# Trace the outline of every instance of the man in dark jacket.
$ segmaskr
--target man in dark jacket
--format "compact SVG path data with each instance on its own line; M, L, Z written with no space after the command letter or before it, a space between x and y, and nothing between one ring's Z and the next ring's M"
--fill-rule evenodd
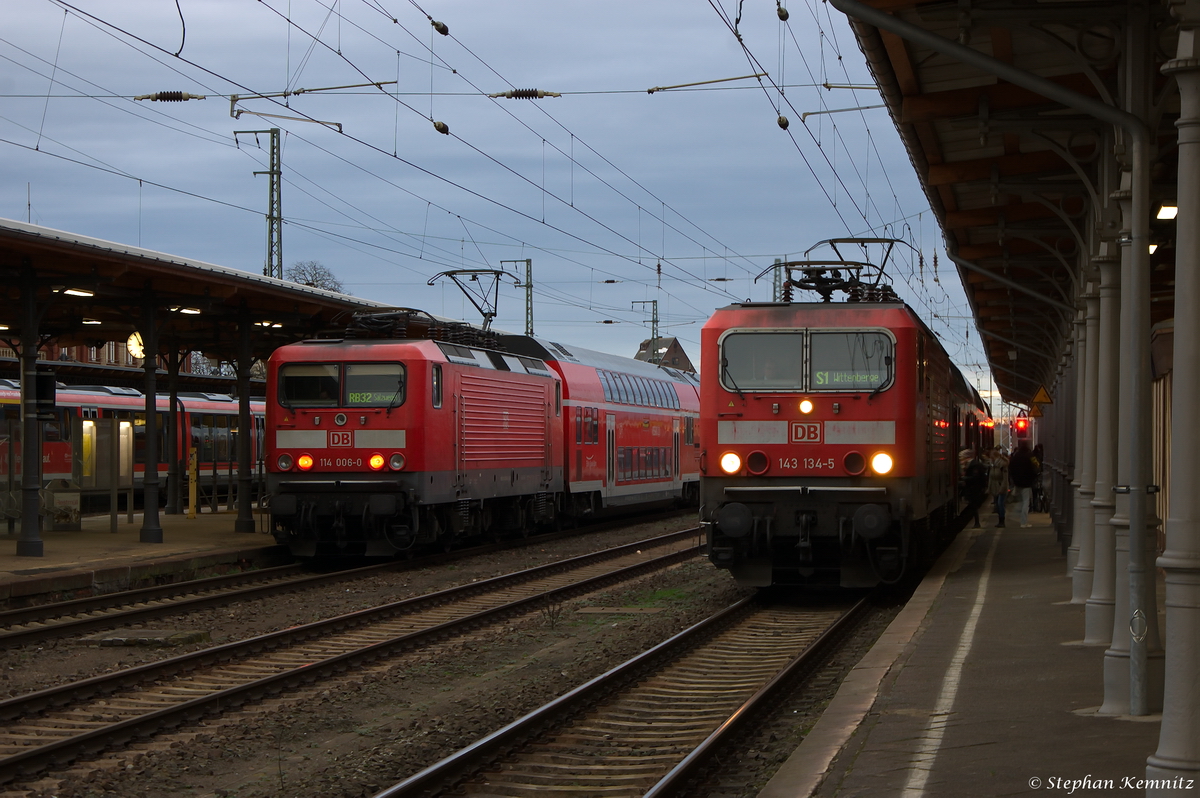
M973 506L973 528L980 528L979 507L982 503L986 495L988 480L988 471L986 466L977 455L970 460L965 469L964 474L963 495L969 506Z
M1014 488L1018 505L1018 515L1020 526L1027 529L1032 526L1029 522L1028 515L1033 489L1038 477L1038 470L1033 459L1032 453L1027 443L1021 442L1009 461L1009 476Z

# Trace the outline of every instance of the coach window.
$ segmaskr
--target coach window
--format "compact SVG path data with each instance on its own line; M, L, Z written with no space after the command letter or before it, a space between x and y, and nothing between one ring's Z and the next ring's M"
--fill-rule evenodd
M229 417L221 415L215 415L212 417L212 432L215 443L215 460L219 462L225 462L229 460L229 444L230 440L228 427Z
M583 408L577 406L576 409L575 419L576 431L576 444L583 444Z
M381 407L392 408L402 406L406 397L406 371L404 365L397 363L351 363L345 365L345 406L350 407Z
M333 407L338 405L340 393L339 386L339 368L337 364L285 364L280 368L278 392L280 404L286 407Z
M646 406L653 406L654 404L651 393L651 388L649 380L639 377L637 379L639 390L639 404Z
M802 391L803 330L770 332L730 332L721 340L720 382L727 391Z
M651 404L649 397L647 379L635 376L636 400L638 405L647 406Z
M592 412L591 425L591 443L598 444L600 436L599 435L599 408L591 408Z
M443 391L442 386L442 366L439 364L432 365L431 389L432 407L437 408L442 408L442 395Z
M873 391L888 387L892 380L893 344L889 336L882 332L864 331L811 331L810 336L809 377L809 389L813 391Z

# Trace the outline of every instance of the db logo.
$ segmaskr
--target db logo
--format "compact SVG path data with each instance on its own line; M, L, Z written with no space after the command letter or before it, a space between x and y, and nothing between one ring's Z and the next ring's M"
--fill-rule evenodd
M349 431L330 431L330 447L352 447L352 433Z
M822 422L792 422L791 427L791 442L796 443L820 443L822 439Z

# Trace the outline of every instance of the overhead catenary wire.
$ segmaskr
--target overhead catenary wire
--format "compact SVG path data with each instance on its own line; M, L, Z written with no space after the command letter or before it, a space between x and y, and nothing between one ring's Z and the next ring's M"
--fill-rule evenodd
M438 174L406 159L395 156L365 141L347 133L342 133L345 137L376 152L392 158L422 173L446 183L475 197L502 208L531 221L539 221L531 215ZM115 30L146 47L162 52L161 47L115 25L81 10L65 0L51 0L96 24ZM546 223L546 227L569 237L590 245L606 253L623 258L632 263L634 259L616 252L610 248L591 242L580 236L555 225ZM219 79L227 82L250 93L250 89L227 77L186 59L180 59L191 66ZM630 239L612 231L620 237L631 243ZM713 290L707 286L699 286L707 290ZM295 112L303 116L307 116L301 112Z
M668 243L665 239L661 242L653 240L660 237L655 235L643 237L640 242L644 245L635 248L645 255L661 256L663 259L664 277L668 271L672 273L671 279L675 279L703 281L715 273L720 274L720 266L716 265L714 270L714 265L724 260L727 266L735 266L727 272L731 275L739 273L736 264L731 261L735 257L732 252L725 254L719 242L711 244L701 236L692 236L693 241L702 241L702 252L694 253L690 252L670 251L687 249L686 243L676 238L676 233L671 232L670 237L676 246L668 247ZM340 210L333 218L340 217L350 224L338 227L328 226L328 229L343 233L348 233L351 238L359 238L363 236L351 229L356 219L362 229L376 230L385 229L391 225L381 225L379 219L371 219L364 213L372 207L366 203L354 201L358 198L357 191L353 197L348 195L341 197L336 196L341 193L335 189L332 193L326 195L330 204L338 206ZM596 241L606 243L605 252L589 252L583 257L599 257L601 261L610 258L622 260L627 263L631 262L630 257L636 258L637 253L629 253L628 247L617 241L615 246L603 236L597 238L595 233L590 233L576 224L566 224L565 229L575 234L573 240L582 243L583 247L572 247L569 242L553 242L557 243L567 243L566 247L543 246L540 251L553 252L577 249L586 251ZM496 246L522 246L526 243L518 241L522 237L529 237L524 234L512 237L513 243L509 244L498 240L503 236L507 235L507 232L499 232L506 229L506 223L492 225L492 232L500 235L489 234L479 235L479 229L475 227L470 217L475 214L465 212L460 202L452 201L448 202L442 202L434 215L435 220L442 212L456 219L462 218L466 220L465 224L474 235L471 236L477 245L486 253L488 258L494 259L495 256L490 249L491 244L487 239L497 239ZM414 217L411 227L415 228L415 237L406 232L390 233L405 244L395 247L403 251L408 249L410 244L419 247L424 243L434 244L433 240L423 236L420 227L420 214ZM670 217L671 210L661 207L657 214L647 210L648 216L659 216L664 234L669 231L679 229L690 233L686 221ZM570 149L566 147L565 137L561 148L567 151L567 155L575 155L584 154L582 159L570 158L566 159L572 162L572 168L575 168L574 163L578 160L594 166L597 162L583 149L583 145L578 149ZM417 188L414 196L420 198L427 208L432 206L424 202L424 196L431 196L429 191L423 189L402 176L395 181L407 188ZM481 192L499 200L506 205L515 207L519 210L523 207L521 203L514 203L506 196L488 188L483 188ZM626 191L629 197L635 201L635 207L640 207L644 209L652 209L655 205L633 191ZM629 268L614 265L615 271L623 281L630 281ZM349 153L349 159L359 164L368 165L366 159L343 148L343 151ZM727 296L737 293L741 299L743 289L736 287L732 284L727 284L722 288L728 288ZM434 258L439 261L443 260L444 253L440 253L427 247L425 256ZM353 46L343 50L351 60L357 60L359 53ZM628 229L628 225L624 228L614 225L610 216L599 215L599 219L618 229ZM708 269L702 269L696 261L714 258L714 264L708 264ZM310 137L315 141L329 144L331 140L321 134ZM319 183L314 182L310 188L313 194L324 194ZM883 215L877 213L872 209L869 215L873 225L879 224L878 217ZM401 257L401 263L405 263L407 257L420 257L420 249L413 249L410 256ZM558 193L559 197L566 200L567 206L574 204L571 198L563 191ZM691 277L678 271L673 267L677 264L692 272ZM168 43L170 51L174 51L180 42L177 37ZM658 258L650 258L646 265L646 269L654 269ZM465 185L479 190L479 182L468 180ZM602 167L599 171L607 180L612 180L612 176ZM295 76L300 73L294 69L290 74L291 80L290 85L295 85ZM440 56L447 57L446 48L439 43ZM188 43L189 53L193 55L197 52L194 44ZM435 61L435 66L441 74L453 74L448 71L443 71L441 66ZM333 35L325 32L325 37L330 44L334 44ZM312 64L317 63L310 60L307 75L312 78ZM535 236L535 238L545 238L548 242L553 240L554 236ZM325 213L319 212L315 214L304 214L310 216L325 217ZM877 173L872 163L871 178L877 177ZM326 226L328 222L317 220L316 226ZM629 188L619 180L615 184L624 189ZM389 170L384 169L380 173L386 176L396 176L388 174ZM535 127L543 129L547 126L537 124L535 119ZM145 52L148 48L136 47L140 51ZM466 128L461 128L458 133L466 133ZM576 174L583 174L582 169L576 169ZM374 241L375 234L371 233L368 237ZM320 16L313 16L313 21L320 20ZM439 222L435 225L435 229L445 223ZM574 131L568 131L568 135L575 136ZM293 141L293 148L297 145L299 141ZM854 154L858 155L858 148L854 148ZM394 50L394 45L389 45L389 49ZM634 281L644 284L645 281L640 280ZM293 105L305 105L302 103L293 103ZM556 134L552 142L559 138ZM842 165L841 156L838 165ZM548 145L547 154L551 152ZM548 203L552 198L546 197ZM428 232L440 232L437 230L432 230ZM469 257L475 253L468 252ZM293 57L293 65L297 64ZM341 204L349 199L347 204ZM564 218L559 214L558 219ZM450 60L464 60L460 58ZM160 182L174 182L170 180ZM678 246L681 242L685 246ZM564 284L563 288L570 288ZM388 38L395 39L394 35ZM418 163L423 162L417 158ZM548 221L554 222L556 220L552 219ZM122 163L118 158L117 163ZM457 31L461 34L461 28ZM380 214L385 218L386 214ZM628 238L634 238L631 234ZM327 25L326 31L330 30ZM453 123L453 120L446 120ZM444 82L439 79L439 83ZM438 171L435 166L434 171ZM289 219L289 224L293 222ZM484 253L480 253L481 258Z
M639 243L625 235L591 215L574 206L569 202L556 194L545 190L544 186L540 186L535 180L517 171L508 165L452 131L448 131L448 135L457 140L475 152L531 186L542 190L543 194L551 197L560 203L578 213L607 231L633 245L640 251L645 251ZM480 194L448 179L417 166L411 162L393 155L394 158L421 170L432 176L450 183L458 188L465 190L482 199L492 202L518 214L532 221L539 221L554 230L575 237L574 234L568 232L559 227L547 223L543 220L539 220L526 212L520 211L494 199ZM387 155L385 151L363 140L342 131L342 135L346 135L351 139L380 153ZM360 68L352 62L342 53L335 53L353 69L369 81L369 76ZM264 2L264 6L303 32L303 29L276 9ZM402 105L423 118L429 118L406 103L402 103ZM732 297L728 292L719 291L726 295ZM64 2L64 0L53 0L57 2ZM332 48L322 43L328 49ZM707 286L703 286L707 291ZM459 74L456 70L455 74Z

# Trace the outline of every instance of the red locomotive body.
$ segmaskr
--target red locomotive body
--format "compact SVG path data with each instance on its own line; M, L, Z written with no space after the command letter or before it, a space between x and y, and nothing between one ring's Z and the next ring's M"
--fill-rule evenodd
M279 348L268 363L267 478L275 536L298 556L390 556L417 546L447 546L462 538L524 532L531 525L557 523L561 516L581 517L621 505L673 501L696 493L696 454L687 437L699 409L695 381L647 363L578 350L528 337L484 333L457 322L447 325L415 311L401 311L358 319L358 326L379 333L374 337L307 341Z
M903 302L743 303L718 310L702 330L701 520L707 531L710 559L745 585L826 584L856 587L897 580L946 528L958 511L959 449L980 446L987 410L950 361L934 335Z

